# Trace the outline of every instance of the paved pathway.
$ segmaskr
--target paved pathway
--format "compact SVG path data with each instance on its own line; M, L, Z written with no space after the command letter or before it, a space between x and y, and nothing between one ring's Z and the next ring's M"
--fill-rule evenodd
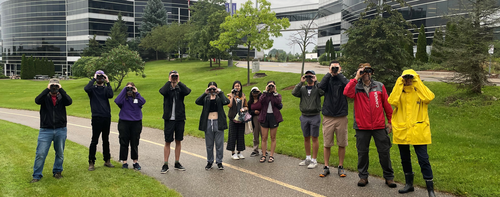
M183 152L181 156L181 162L188 171L177 171L172 169L166 174L160 174L160 170L163 163L163 147L164 139L162 130L143 127L139 149L140 163L142 167L142 173L154 177L168 187L176 190L186 197L197 196L281 196L285 197L300 196L393 196L403 197L396 191L404 186L398 183L398 188L392 189L385 185L383 179L374 177L369 178L370 183L362 189L356 185L358 178L356 172L348 172L347 177L343 178L336 176L336 169L332 168L333 174L325 178L321 178L318 176L323 166L319 164L316 169L311 170L298 165L299 159L277 154L275 163L258 163L258 157L249 157L250 152L247 148L243 153L246 159L242 160L231 160L229 151L224 151L224 159L225 171L214 169L207 171L203 168L206 164L206 152L204 139L187 136L183 142ZM68 140L87 146L90 144L91 132L90 119L68 116ZM17 110L0 108L0 119L29 126L39 130L39 112L35 111ZM113 122L111 126L110 142L113 160L118 160L119 146L117 128L117 123ZM428 195L424 188L416 188L415 192L403 196L406 197L423 197ZM99 173L99 169L103 168L103 161L96 161L96 171L87 173ZM437 196L451 196L451 195L439 192ZM97 150L101 151L101 143L100 141ZM173 162L173 149L170 157ZM6 133L6 127L1 130ZM69 173L64 176L71 176Z

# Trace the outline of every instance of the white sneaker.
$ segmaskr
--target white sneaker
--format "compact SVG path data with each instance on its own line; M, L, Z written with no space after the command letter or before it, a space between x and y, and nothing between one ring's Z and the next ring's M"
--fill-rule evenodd
M232 154L231 158L234 160L239 160L238 154L234 153L236 154Z
M240 153L236 155L240 158L238 159L245 159L245 157Z
M299 163L299 166L305 166L311 163L311 160L305 159L307 160L303 160L303 161Z
M308 166L307 168L310 169L312 169L316 167L317 165L317 161L315 162L311 162Z

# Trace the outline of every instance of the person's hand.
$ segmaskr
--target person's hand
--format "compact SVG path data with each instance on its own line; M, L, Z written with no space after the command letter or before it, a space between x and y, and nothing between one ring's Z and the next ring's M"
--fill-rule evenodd
M50 89L50 86L53 84L48 84L47 89L51 90Z
M301 81L299 82L304 83L306 81L305 76L304 74L301 78Z
M400 85L404 85L405 84L405 80L400 76L399 78L398 76L397 83L395 84Z
M105 77L106 83L109 83L109 80L107 75L105 74L102 75Z
M358 69L358 70L355 77L356 80L358 80L363 76L359 73L365 69L363 68L362 68Z
M388 123L387 125L386 123L386 126L388 134L392 132L392 125Z
M138 92L136 87L134 86L132 87L134 88L133 91L135 93L137 93Z
M218 94L220 93L220 89L218 88L216 88L215 93Z
M57 84L59 87L59 89L62 88L61 84Z
M98 78L97 77L97 74L94 74L94 79Z
M207 87L207 89L205 91L206 94L209 94L209 91L210 87Z
M315 82L317 81L316 75L312 75L313 77L312 76L312 81Z
M259 110L255 110L255 114L258 115L260 114L260 111Z

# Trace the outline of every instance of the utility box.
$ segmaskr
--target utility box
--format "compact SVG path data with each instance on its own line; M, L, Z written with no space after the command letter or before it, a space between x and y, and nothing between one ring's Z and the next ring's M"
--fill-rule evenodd
M252 73L254 73L259 72L260 68L260 62L259 60L256 60L252 61Z

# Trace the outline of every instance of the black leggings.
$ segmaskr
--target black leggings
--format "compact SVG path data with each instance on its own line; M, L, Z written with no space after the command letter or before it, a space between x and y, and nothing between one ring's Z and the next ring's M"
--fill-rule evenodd
M433 179L433 174L429 160L429 157L427 151L427 145L413 145L415 151L418 159L418 162L421 168L421 173L423 174L423 178L427 180L429 179ZM410 145L398 145L400 151L401 161L403 168L404 173L412 173L411 156L410 149Z
M125 161L127 160L129 143L130 144L131 150L131 159L134 160L138 160L138 147L140 139L140 135L142 131L142 120L136 121L130 121L122 120L120 119L118 123L119 138L120 148L120 160Z
M245 123L235 123L231 120L229 124L229 129L228 140L226 149L230 151L235 151L235 145L237 150L238 151L244 151L245 149L245 141L244 137L245 129Z

